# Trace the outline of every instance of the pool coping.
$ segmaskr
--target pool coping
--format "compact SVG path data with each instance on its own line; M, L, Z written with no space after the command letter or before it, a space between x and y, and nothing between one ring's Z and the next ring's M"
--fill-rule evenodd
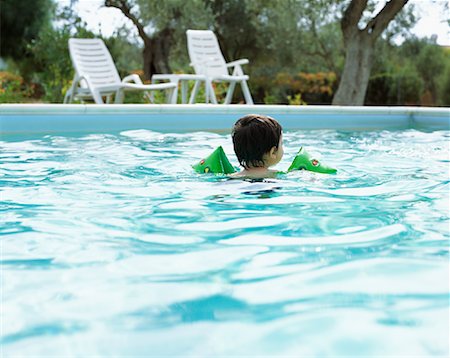
M86 121L95 121L92 116L114 116L115 126L125 128L127 123L133 122L133 129L144 125L150 129L161 130L161 126L156 123L162 119L169 129L176 128L178 124L184 130L212 129L210 130L229 129L232 122L241 116L250 113L259 113L273 116L283 122L287 129L387 129L420 128L435 130L444 129L450 129L450 107L422 107L388 106L371 107L367 106L351 106L309 105L305 106L285 105L245 105L179 104L175 105L163 104L112 104L108 105L84 104L0 104L0 131L7 132L22 132L30 123L36 127L41 124L43 130L51 130L55 125L62 126L65 122L71 130L75 130L78 122L81 127L86 126ZM105 117L98 120L98 130L104 130L106 124ZM51 117L60 115L68 116L56 120ZM95 123L90 123L90 130L95 130Z
M203 104L107 104L100 105L94 104L0 104L0 114L92 114L106 114L129 113L135 114L162 113L184 113L188 111L192 113L203 113L206 111L209 113L254 113L253 109L279 113L284 114L301 113L305 112L310 113L375 113L392 114L390 113L413 115L417 113L424 113L432 115L438 115L444 113L450 115L450 107L423 107L401 106L343 106L321 105L307 105L303 106L293 105L251 105L237 104L225 105Z

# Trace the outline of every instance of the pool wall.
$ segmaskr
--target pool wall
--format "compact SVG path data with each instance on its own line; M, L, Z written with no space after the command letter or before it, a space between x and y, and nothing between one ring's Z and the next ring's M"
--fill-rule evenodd
M87 105L77 104L73 105L51 104L0 104L0 131L1 135L14 134L53 134L73 132L81 132L116 131L134 129L145 129L166 132L174 131L178 132L199 130L228 131L240 116L251 113L258 113L272 116L279 120L285 129L329 129L352 130L390 130L414 128L429 130L437 130L450 129L450 108L402 107L351 107L329 106L245 105L207 105L203 104L189 105L97 105L91 104Z

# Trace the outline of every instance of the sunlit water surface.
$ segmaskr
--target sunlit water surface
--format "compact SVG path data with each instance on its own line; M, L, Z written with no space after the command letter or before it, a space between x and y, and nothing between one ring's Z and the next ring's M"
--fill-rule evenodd
M31 140L3 138L0 147L2 298L2 349L4 355L183 355L399 355L449 355L449 130L427 133L414 130L367 132L305 131L284 133L285 156L277 168L286 169L301 145L339 170L337 176L297 172L278 179L254 183L192 173L191 165L221 144L235 165L230 136L210 133L165 134L139 130L112 134L95 134L75 137L49 136Z

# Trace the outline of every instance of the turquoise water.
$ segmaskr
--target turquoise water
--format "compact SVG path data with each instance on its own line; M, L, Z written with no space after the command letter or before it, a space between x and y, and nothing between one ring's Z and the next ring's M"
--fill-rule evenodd
M300 145L321 155L323 161L340 169L335 177L298 171L282 179L254 183L194 174L189 166L221 145L235 164L229 135L209 133L165 134L144 130L135 130L118 133L77 136L48 136L27 140L2 138L0 149L2 296L2 350L4 355L76 356L99 355L177 355L182 356L277 355L306 356L355 355L449 355L449 131L422 132L417 130L364 132L315 131L285 132L285 156L277 168L286 170Z

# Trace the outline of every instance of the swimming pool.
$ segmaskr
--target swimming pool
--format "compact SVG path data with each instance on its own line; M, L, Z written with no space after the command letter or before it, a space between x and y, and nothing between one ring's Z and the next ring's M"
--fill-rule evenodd
M172 122L163 114L164 124L144 114L156 129L137 114L109 117L112 127L105 127L108 119L81 115L7 113L3 106L0 152L2 295L2 349L4 356L25 355L197 355L317 355L449 355L449 130L444 119L432 113L432 126L416 125L418 116L378 115L378 123L387 123L390 130L382 130L359 113L340 128L318 129L326 120L310 118L296 125L291 115L271 113L285 125L285 156L277 167L285 170L301 145L339 169L335 176L298 172L281 179L253 183L194 174L189 166L221 144L235 165L230 136L223 125L238 114L217 112L210 131L189 129L182 118ZM76 118L85 125L76 128ZM330 124L337 119L327 117Z

